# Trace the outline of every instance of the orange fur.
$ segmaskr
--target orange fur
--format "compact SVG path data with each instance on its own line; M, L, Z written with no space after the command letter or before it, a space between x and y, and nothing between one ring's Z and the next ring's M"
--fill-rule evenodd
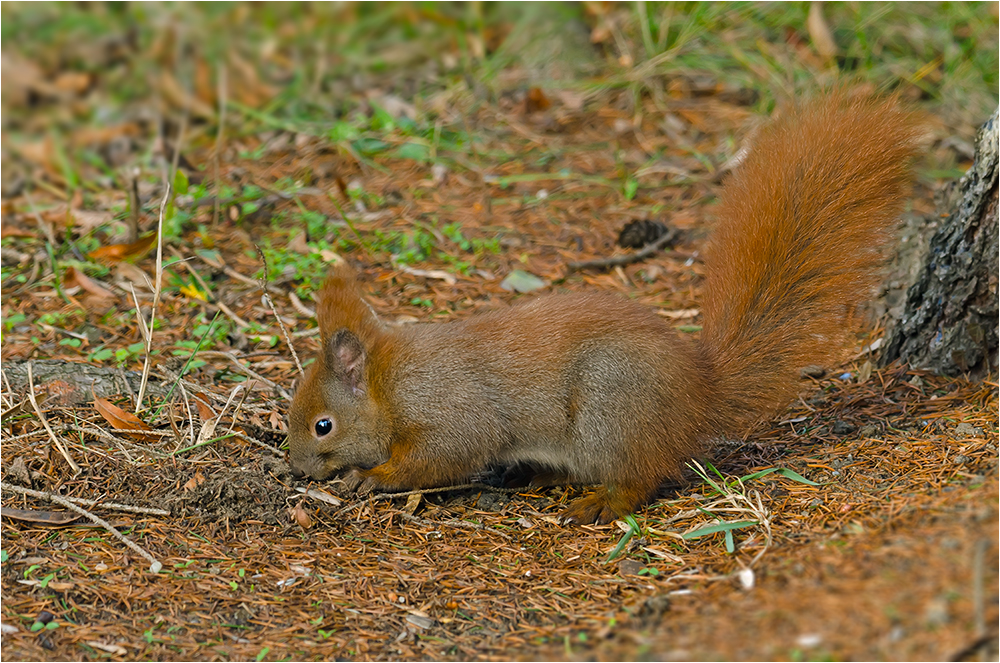
M805 365L824 365L841 353L847 326L841 322L847 312L869 296L878 279L882 248L910 190L909 165L916 152L918 123L892 99L877 99L842 89L790 111L758 133L747 158L726 183L706 263L703 349L714 370L720 428L731 435L788 402L798 389L797 371Z
M318 316L324 350L295 395L289 418L289 447L292 472L321 479L348 467L347 484L360 490L418 488L458 481L491 463L520 463L543 468L543 475L601 484L597 491L571 504L563 516L575 522L605 522L628 513L649 500L665 477L679 477L684 461L703 453L710 439L744 431L748 424L785 404L798 390L797 369L833 359L843 346L842 316L869 293L880 261L878 252L907 193L909 161L915 151L916 123L891 100L878 100L841 90L792 111L760 132L746 160L726 185L707 265L703 338L697 343L678 335L651 310L616 296L603 294L550 295L464 321L390 328L382 324L363 300L349 269L338 266L319 294Z
M321 338L328 339L338 328L347 328L362 337L365 342L372 342L379 336L379 328L376 316L371 308L361 297L353 270L345 263L340 263L333 268L325 280L317 297L317 318L320 328Z

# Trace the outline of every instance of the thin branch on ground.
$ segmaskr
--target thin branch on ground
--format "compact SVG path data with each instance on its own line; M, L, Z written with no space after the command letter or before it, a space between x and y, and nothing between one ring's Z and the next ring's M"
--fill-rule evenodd
M677 238L678 232L673 229L668 229L661 237L647 245L638 251L625 255L587 261L571 262L566 265L569 272L581 271L587 269L605 269L611 267L622 266L641 261L653 255Z
M220 310L236 324L239 329L249 329L251 325L240 317L225 304L221 299L217 299L214 303L218 308Z
M149 507L144 507L111 502L104 502L83 498L61 496L66 500L75 504L104 508L106 509L131 513L164 516L170 516L171 512L166 510ZM0 484L3 489L22 493L26 490L21 487L4 482Z
M231 424L226 434L230 434L234 431L240 412L248 396L254 388L255 384L252 379L246 386L246 388L243 392L240 400L233 412Z
M119 532L116 528L106 521L92 513L75 504L65 497L51 493L29 489L2 482L0 486L4 489L46 500L62 505L88 519L102 527L135 552L150 562L149 572L158 573L162 568L162 564L142 548Z
M147 445L146 446L133 443L116 436L99 428L91 428L73 425L74 426L67 426L64 430L90 435L116 444L120 446L121 450L128 458L129 462L136 462L128 454L126 447L152 456L158 459L168 458L170 456ZM134 431L134 432L146 434L152 433L156 433L159 431ZM127 433L131 431L119 431Z
M155 324L156 311L162 291L163 259L163 224L165 211L172 188L170 182L167 182L163 199L161 203L158 218L157 235L156 267L153 298L148 326L142 316L141 310L136 299L136 312L140 322L140 327L145 343L145 355L141 379L136 401L136 413L141 411L152 363L152 348L153 332ZM133 297L135 297L134 288L133 289Z
M273 381L259 374L241 363L238 357L232 353L223 351L207 350L205 351L199 351L198 355L202 357L216 357L228 359L233 364L242 372L248 376L262 382L275 390L285 398L291 398L291 394L282 387Z
M276 458L284 459L285 455L281 450L271 446L259 440L253 438L240 431L233 430L230 434L234 437L251 443L261 447L266 450L271 452Z
M304 376L304 370L295 349L290 336L284 323L277 311L267 289L267 265L266 258L260 246L255 244L258 254L263 265L263 274L258 283L260 289L263 297L271 310L281 329L288 347L292 355L300 376ZM290 394L286 391L282 389L281 391L286 398L290 398Z
M397 515L408 521L421 525L425 527L436 528L442 526L446 526L483 531L498 535L508 540L514 540L511 536L500 530L482 524L452 519L441 521L434 521L399 511L394 511L392 515Z

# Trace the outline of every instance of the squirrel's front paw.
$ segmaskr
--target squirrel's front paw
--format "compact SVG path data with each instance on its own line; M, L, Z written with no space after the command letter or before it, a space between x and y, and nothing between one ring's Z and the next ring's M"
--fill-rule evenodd
M342 478L348 490L356 492L360 495L366 495L381 487L380 482L372 475L370 470L364 470L355 468L350 471Z

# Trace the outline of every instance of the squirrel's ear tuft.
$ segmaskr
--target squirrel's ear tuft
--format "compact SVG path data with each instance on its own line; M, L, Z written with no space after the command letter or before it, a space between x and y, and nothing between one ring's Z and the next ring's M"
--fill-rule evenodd
M363 299L353 273L347 265L343 264L333 269L316 296L317 302L317 316L322 338L332 338L338 330L346 328L369 344L378 333L379 324L373 310Z
M359 338L347 329L342 329L335 332L327 342L326 353L326 365L334 376L341 380L345 387L357 396L363 395L367 389L364 380L364 370L366 358L366 351Z

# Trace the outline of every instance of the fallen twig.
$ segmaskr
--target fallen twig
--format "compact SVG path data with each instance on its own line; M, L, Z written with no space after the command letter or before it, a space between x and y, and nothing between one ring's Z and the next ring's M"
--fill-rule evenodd
M308 489L301 487L294 489L298 492L333 506L340 506L344 503L339 499L323 491L315 489Z
M279 450L259 440L253 438L240 431L232 430L229 434L233 437L255 444L271 452L278 458L284 458L285 454Z
M150 562L150 573L159 573L163 565L142 548L122 534L108 522L75 504L65 497L51 493L24 488L0 481L0 486L4 489L57 503L87 518L102 527L135 552Z
M218 357L227 359L248 376L262 382L278 392L285 398L290 398L291 394L282 387L273 381L257 373L248 367L241 364L238 357L229 352L221 351L208 350L201 351L197 354L202 357Z
M94 500L84 498L68 497L63 496L64 499L73 503L104 508L111 510L133 513L142 514L166 516L170 516L171 512L161 509L149 507L143 507L110 502L101 502ZM24 494L32 494L25 492L27 489L3 482L0 486L5 489Z
M483 524L453 519L442 521L434 521L399 511L393 515L397 515L408 521L413 522L428 527L435 528L442 525L491 532L509 540L514 540L511 536L497 529L489 527Z
M477 483L464 484L390 493L379 493L364 497L366 500L389 499L414 495L423 495L451 491L476 489L491 492L514 494L528 491L528 488L516 488L496 487L485 484Z
M258 284L263 296L279 325L283 333L286 343L289 348L294 360L300 376L304 376L304 371L288 332L283 321L277 311L267 290L267 264L265 256L262 250L259 246L255 245L258 253L263 265L263 274ZM287 391L281 389L282 394L287 399L291 399Z
M656 253L677 238L679 233L674 229L668 229L660 238L631 254L587 261L572 262L568 263L567 268L569 272L580 271L586 269L606 268L626 265L640 261Z
M163 259L163 225L165 209L171 192L171 186L168 181L165 188L164 198L161 203L158 219L157 234L156 269L153 301L151 306L150 317L148 326L142 316L138 301L136 300L136 311L145 344L145 355L141 380L136 401L136 413L141 411L152 362L152 339L157 305L158 305L162 289ZM135 297L134 288L132 297Z

